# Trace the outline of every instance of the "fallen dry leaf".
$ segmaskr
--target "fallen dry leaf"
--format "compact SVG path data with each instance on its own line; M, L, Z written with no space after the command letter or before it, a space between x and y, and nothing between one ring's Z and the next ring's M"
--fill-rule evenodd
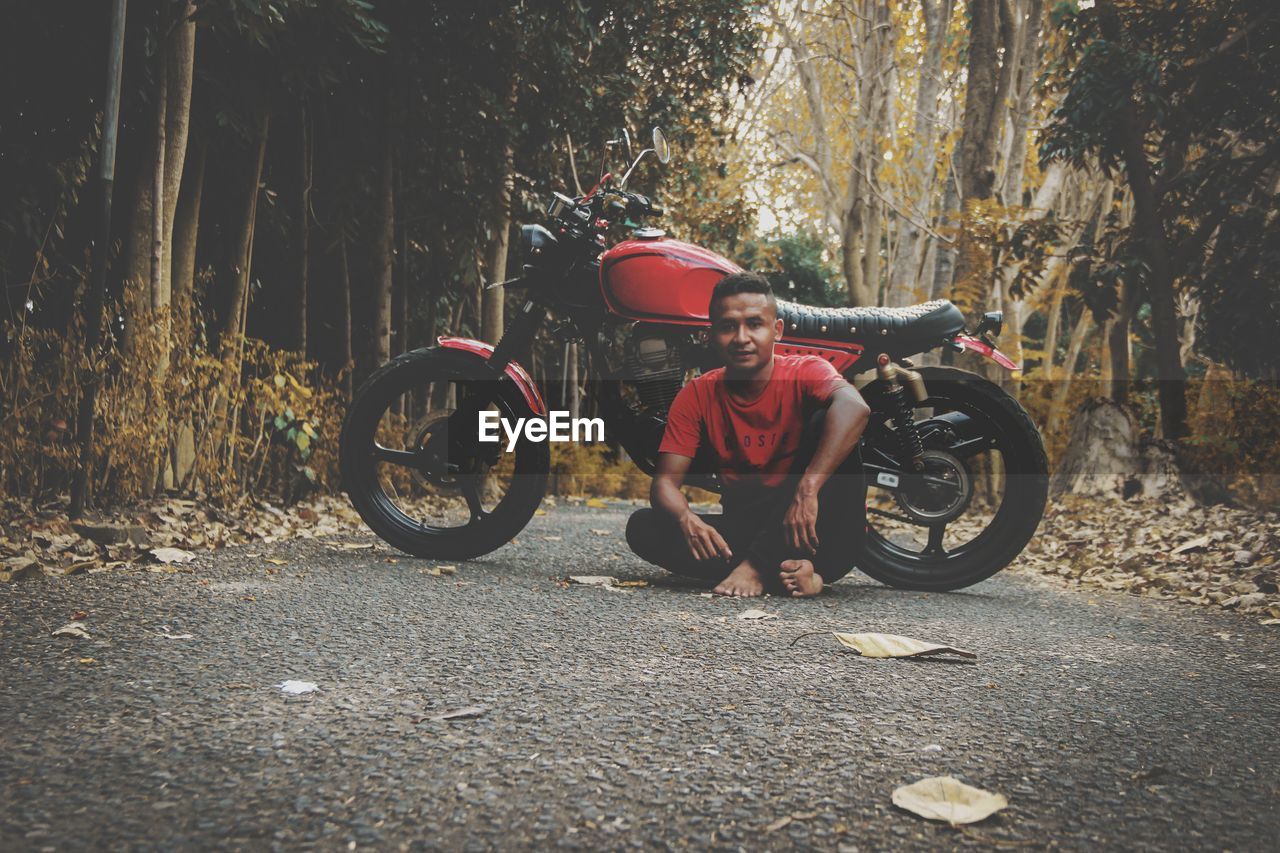
M626 590L621 588L617 579L610 576L569 576L568 581L573 584L602 588L617 592L625 592Z
M760 609L753 608L742 612L738 614L737 618L741 620L753 620L774 619L778 618L777 614L772 614Z
M598 498L589 498L585 503L586 507L599 508L606 508L609 506L605 501Z
M282 566L287 565L287 561L282 559L274 558L265 558L265 562L269 563L276 566Z
M598 536L607 536L611 535L611 531L603 529L589 529L591 533Z
M794 820L789 814L773 821L764 828L764 832L771 833L783 828L790 824Z
M196 558L196 554L182 549L170 547L151 548L150 552L156 559L165 564L181 564L189 562Z
M51 636L67 636L75 638L92 639L85 629L84 623L77 621L73 621L53 631Z
M976 654L950 646L925 642L911 638L892 634L864 633L853 634L833 632L833 636L843 645L859 652L863 657L880 658L896 658L946 654L951 654L970 659L976 658Z
M432 720L439 721L463 719L473 719L484 715L488 709L484 706L477 705L446 712L431 718Z
M1170 551L1170 554L1177 555L1200 549L1206 548L1210 544L1211 540L1210 536L1205 535L1186 542L1176 547Z
M1003 795L991 793L965 784L950 776L925 778L909 785L896 788L892 794L892 802L897 806L927 819L945 821L953 825L968 824L980 821L1008 806L1008 801Z

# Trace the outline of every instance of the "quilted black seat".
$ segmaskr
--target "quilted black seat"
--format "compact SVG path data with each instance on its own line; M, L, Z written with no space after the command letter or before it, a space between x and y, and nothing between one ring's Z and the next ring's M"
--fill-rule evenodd
M964 329L963 314L949 300L935 300L902 308L868 307L835 308L810 306L778 300L778 317L784 321L784 337L792 337L843 342L856 341L882 351L910 354L934 347L948 336Z

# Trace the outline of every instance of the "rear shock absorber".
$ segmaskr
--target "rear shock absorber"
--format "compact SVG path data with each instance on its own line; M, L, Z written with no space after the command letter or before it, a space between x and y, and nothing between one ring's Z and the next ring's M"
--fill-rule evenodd
M893 363L887 353L881 353L877 360L877 376L888 385L887 393L889 397L888 407L894 421L895 430L903 456L904 468L908 465L913 472L920 473L924 468L924 447L914 420L914 405L928 398L922 376L917 372ZM911 393L907 393L908 386Z

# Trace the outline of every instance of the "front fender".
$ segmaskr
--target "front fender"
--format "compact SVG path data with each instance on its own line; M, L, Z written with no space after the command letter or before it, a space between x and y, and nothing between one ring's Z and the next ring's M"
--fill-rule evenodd
M515 383L525 401L533 412L540 416L547 416L548 409L536 385L526 371L518 363L510 362L504 370L505 376ZM436 340L441 347L464 351L478 356L487 361L492 355L495 348L491 345L481 341L457 337L440 337Z

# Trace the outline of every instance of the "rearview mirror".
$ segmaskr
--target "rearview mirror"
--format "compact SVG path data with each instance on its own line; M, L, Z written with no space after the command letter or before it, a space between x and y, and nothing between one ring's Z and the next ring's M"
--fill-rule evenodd
M655 126L652 133L653 139L653 148L661 164L667 164L670 159L670 149L665 135L660 128Z

